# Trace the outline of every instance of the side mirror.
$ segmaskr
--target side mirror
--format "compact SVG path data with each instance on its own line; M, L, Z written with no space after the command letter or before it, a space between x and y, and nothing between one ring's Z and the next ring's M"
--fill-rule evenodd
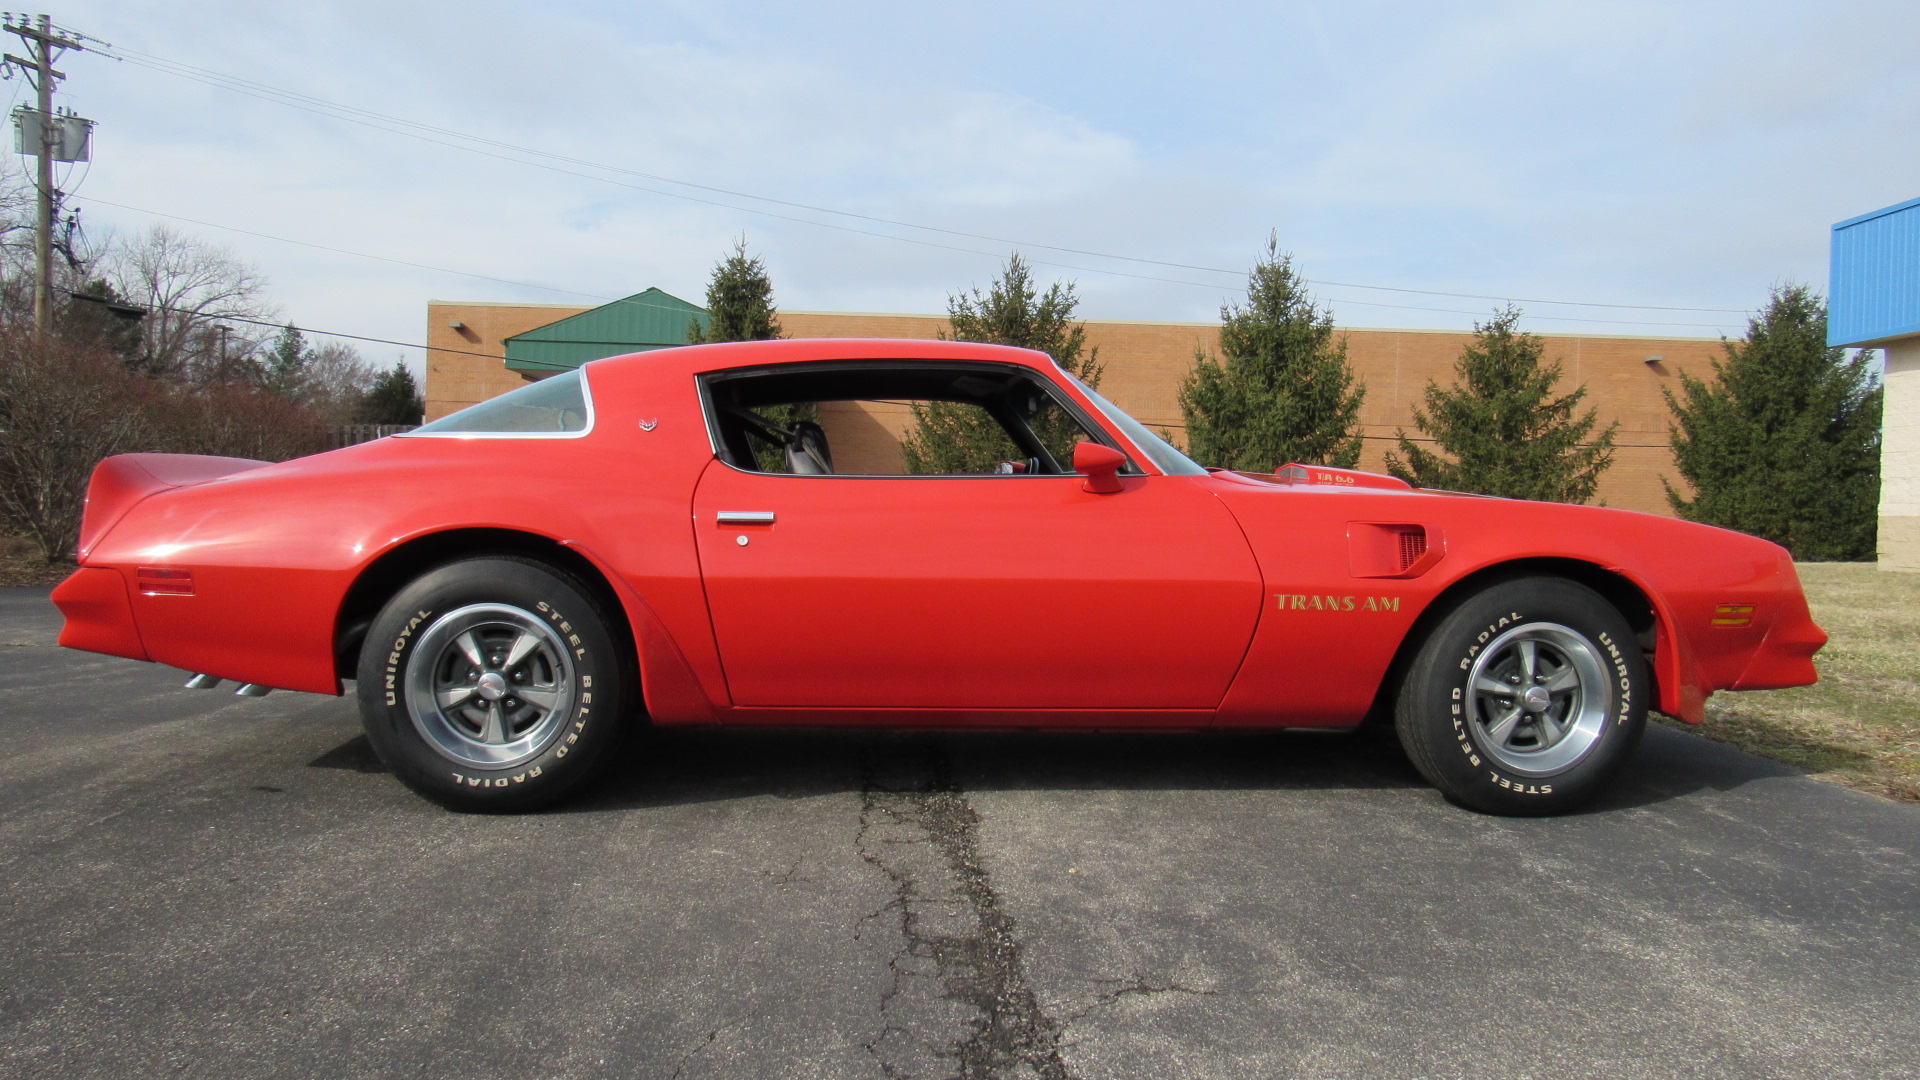
M1121 492L1124 488L1117 476L1119 469L1127 463L1125 455L1107 446L1081 440L1074 446L1073 463L1075 472L1087 477L1082 486L1085 491L1104 494Z

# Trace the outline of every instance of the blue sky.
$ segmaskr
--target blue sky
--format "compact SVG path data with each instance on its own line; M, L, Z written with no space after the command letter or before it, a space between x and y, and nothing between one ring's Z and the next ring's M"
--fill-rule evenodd
M989 281L1015 240L1045 276L1076 280L1088 318L1213 320L1272 231L1316 286L1343 325L1465 328L1503 297L1730 310L1684 311L1523 303L1537 331L1702 335L1738 330L1775 281L1824 283L1830 223L1920 194L1920 67L1897 51L1920 38L1920 6L1910 3L1098 4L372 3L278 5L119 1L62 4L55 20L112 43L131 59L69 55L65 102L99 122L95 161L78 193L93 234L144 229L155 211L259 265L286 317L305 325L419 342L428 298L585 303L656 285L697 302L712 264L743 233L773 271L778 301L788 309L942 312L950 292ZM489 158L180 77L183 64L422 124L628 170ZM544 290L320 251L213 225L519 282ZM674 185L668 179L938 229L946 234ZM1360 289L1358 285L1476 294L1475 298Z

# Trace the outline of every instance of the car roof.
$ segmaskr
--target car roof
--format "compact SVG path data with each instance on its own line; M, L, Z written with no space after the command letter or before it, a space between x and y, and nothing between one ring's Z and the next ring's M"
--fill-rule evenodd
M674 366L697 373L774 364L838 360L884 360L941 362L968 361L1013 364L1053 373L1059 370L1049 354L1036 350L983 343L918 339L812 338L709 344L648 351L595 360L584 366L598 370Z

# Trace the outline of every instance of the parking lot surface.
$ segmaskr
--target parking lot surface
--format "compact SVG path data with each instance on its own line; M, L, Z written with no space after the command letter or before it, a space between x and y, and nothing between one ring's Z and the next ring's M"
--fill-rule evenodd
M1481 817L1441 801L1385 739L1327 735L1142 736L665 731L638 738L614 782L557 811L520 817L456 816L416 798L379 770L348 700L279 692L261 700L179 688L183 672L54 648L58 619L43 590L0 590L0 746L0 1075L26 1077L1072 1077L1891 1077L1920 1075L1920 810L1838 789L1679 731L1652 729L1621 789L1590 812L1546 821Z

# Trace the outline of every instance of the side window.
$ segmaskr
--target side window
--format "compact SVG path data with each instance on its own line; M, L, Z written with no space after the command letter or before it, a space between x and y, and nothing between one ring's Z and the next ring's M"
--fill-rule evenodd
M1073 412L1022 368L997 365L942 366L930 365L829 365L716 376L705 385L723 457L736 467L774 473L897 476L1057 475L1071 472L1072 446L1083 439L1101 440Z
M899 450L904 472L911 475L954 475L997 474L1002 462L1026 462L1030 455L1015 443L1013 434L981 404L969 402L918 401L908 403L911 422L900 435Z

